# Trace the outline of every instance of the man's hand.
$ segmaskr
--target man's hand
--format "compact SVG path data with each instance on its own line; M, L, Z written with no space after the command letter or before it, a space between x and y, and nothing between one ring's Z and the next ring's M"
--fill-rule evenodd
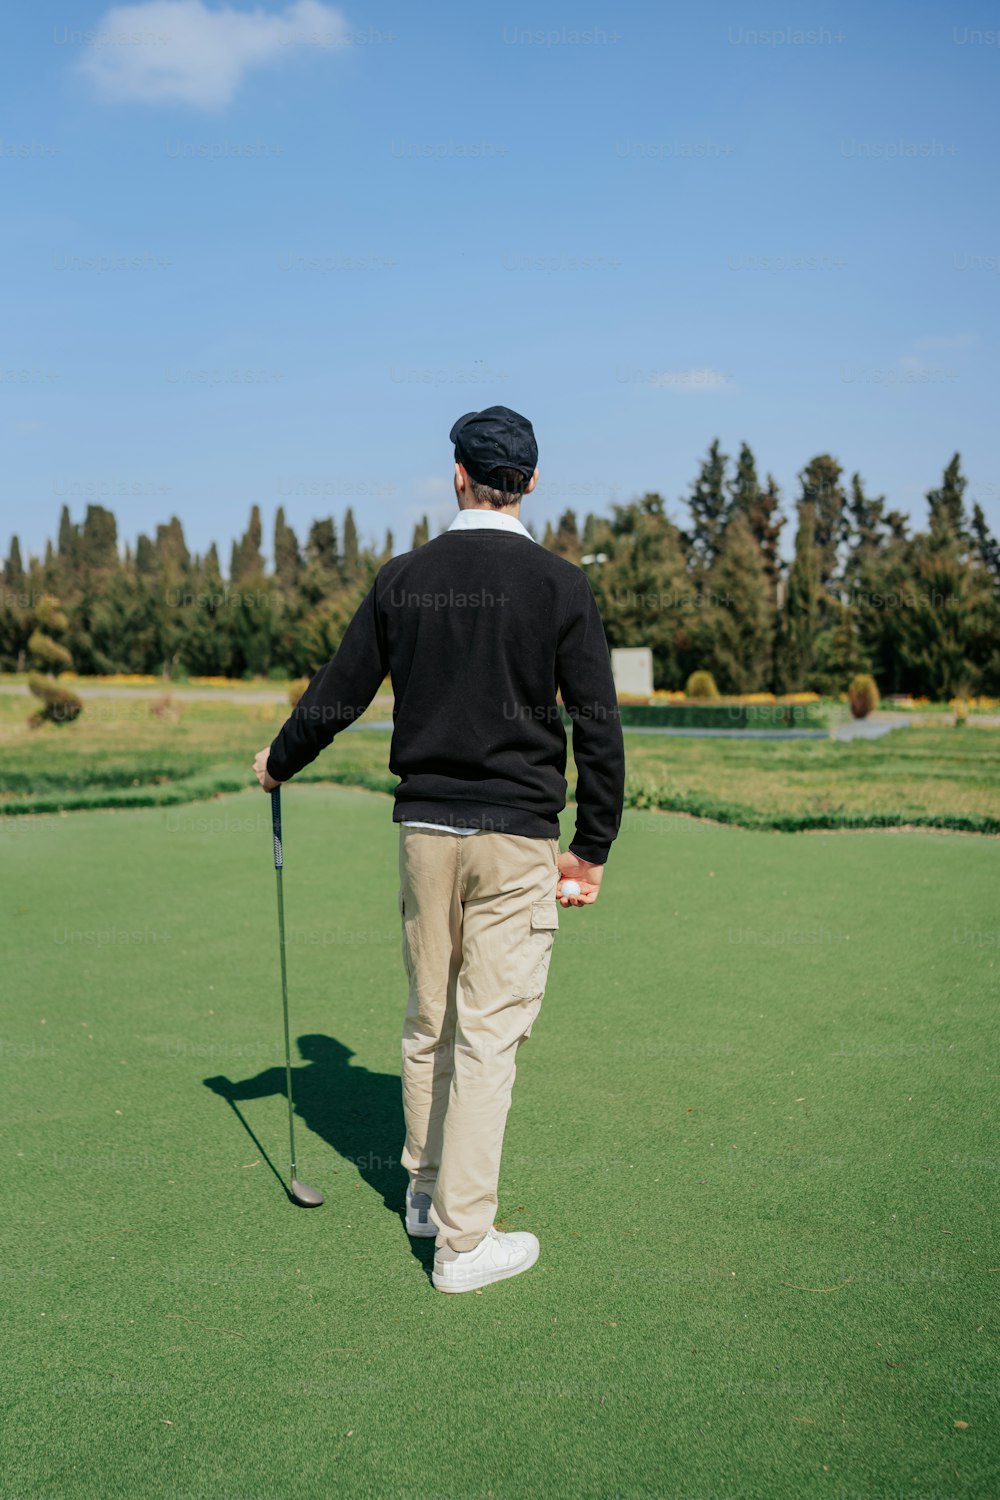
M262 789L265 793L271 793L281 784L268 774L267 763L270 752L270 747L266 747L257 754L253 763L253 770Z
M563 907L593 904L597 898L605 866L586 863L574 854L567 851L558 855L558 865L561 879L573 879L579 883L581 891L580 896L557 897Z

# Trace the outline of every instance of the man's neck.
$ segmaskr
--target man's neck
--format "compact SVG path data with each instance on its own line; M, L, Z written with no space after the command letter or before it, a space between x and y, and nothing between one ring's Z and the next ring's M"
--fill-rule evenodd
M480 504L460 505L458 509L484 512L492 515L507 516L520 520L520 501L510 506L502 507Z

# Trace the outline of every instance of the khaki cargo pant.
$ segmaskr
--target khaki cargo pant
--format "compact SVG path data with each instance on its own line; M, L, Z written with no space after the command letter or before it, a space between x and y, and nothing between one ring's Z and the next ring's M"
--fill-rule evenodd
M494 1222L502 1144L514 1079L516 1052L529 1033L541 1006L558 919L558 840L485 831L462 837L443 831L401 827L399 861L403 959L410 987L402 1044L402 1071L406 1140L401 1160L414 1190L432 1196L431 1216L438 1227L437 1246L460 1252L474 1248Z

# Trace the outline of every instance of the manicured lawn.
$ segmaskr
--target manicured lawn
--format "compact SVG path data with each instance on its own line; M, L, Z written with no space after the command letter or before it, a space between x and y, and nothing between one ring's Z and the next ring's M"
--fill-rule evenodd
M785 828L918 823L923 822L985 833L1000 833L1000 728L940 726L904 728L873 742L712 740L626 734L629 806L656 806L751 827ZM272 739L287 710L282 704L176 701L173 717L155 718L148 699L90 699L77 722L30 731L26 725L30 704L25 698L0 693L0 812L48 812L92 806L168 805L245 787L253 752ZM361 729L345 733L300 779L337 781L389 792L396 782L387 769L389 732ZM368 722L391 719L391 699L381 698L368 710Z
M563 913L543 1014L521 1055L501 1188L502 1223L538 1232L543 1256L532 1273L473 1296L442 1298L428 1283L429 1246L408 1243L401 1224L399 1033L404 993L396 902L396 838L388 798L331 786L291 786L284 800L292 1025L310 1059L298 1062L300 1174L328 1194L322 1210L292 1208L267 1162L284 1172L287 1141L278 1074L281 1026L268 803L256 793L179 806L0 820L4 990L4 1180L3 1495L20 1500L390 1497L400 1500L610 1500L614 1497L994 1496L997 1470L996 1017L998 841L940 833L773 835L630 810L597 907ZM239 1107L249 1128L203 1079L262 1080ZM121 753L156 750L142 731Z

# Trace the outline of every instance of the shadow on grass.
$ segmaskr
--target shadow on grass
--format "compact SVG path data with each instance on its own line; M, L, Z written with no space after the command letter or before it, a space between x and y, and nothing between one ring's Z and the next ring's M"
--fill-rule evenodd
M398 1157L405 1135L399 1077L351 1066L352 1050L338 1040L318 1033L300 1036L297 1043L305 1065L292 1067L292 1088L296 1117L331 1146L339 1156L355 1165L363 1181L380 1195L386 1208L403 1221L407 1177ZM250 1079L234 1082L223 1076L208 1077L203 1083L230 1104L261 1156L288 1194L287 1182L239 1109L239 1103L285 1093L285 1067L274 1065ZM430 1275L435 1243L431 1239L410 1241L413 1254Z

